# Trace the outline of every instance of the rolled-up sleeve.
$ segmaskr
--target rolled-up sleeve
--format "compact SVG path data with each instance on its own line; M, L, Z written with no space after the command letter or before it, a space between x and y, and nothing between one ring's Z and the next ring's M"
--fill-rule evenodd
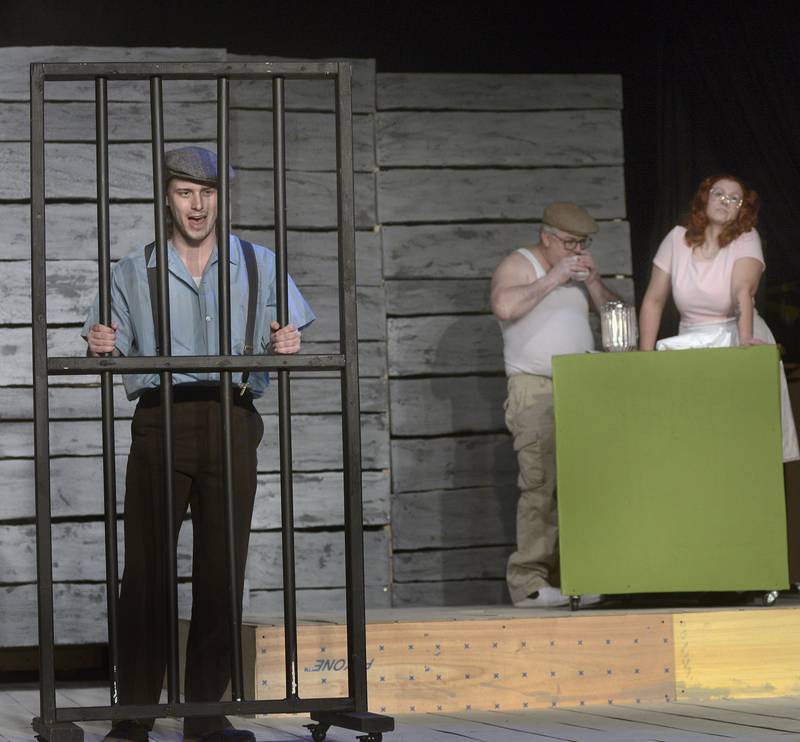
M306 300L289 275L288 282L289 321L299 329L303 329L312 323L317 317Z
M275 261L273 251L265 250L267 256L263 274L266 279L266 299L264 331L261 340L262 350L266 349L270 340L270 323L278 319ZM301 330L309 326L316 318L315 314L290 275L288 278L288 307L289 323L294 325Z

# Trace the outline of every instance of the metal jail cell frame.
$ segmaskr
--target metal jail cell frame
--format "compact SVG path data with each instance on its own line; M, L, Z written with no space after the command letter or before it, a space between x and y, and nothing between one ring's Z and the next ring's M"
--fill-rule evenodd
M393 718L368 712L365 625L364 578L355 273L354 190L350 64L344 63L37 63L31 65L31 232L34 423L40 696L40 715L31 722L38 737L53 742L81 742L84 733L74 722L171 716L236 715L309 712L315 724L308 726L315 740L322 740L331 725L367 733L362 739L376 741L394 728ZM229 81L251 79L271 80L273 100L273 152L277 319L281 327L288 323L286 188L284 110L284 80L325 79L335 83L340 353L323 355L231 355L230 272L228 260L218 260L219 356L171 356L169 308L162 81L180 79L217 81L218 220L217 241L220 258L229 252ZM183 371L214 371L219 372L225 505L226 565L228 576L232 700L215 702L181 702L179 690L177 576L175 549L168 549L168 617L167 704L122 705L118 697L118 569L113 387L113 374L155 372L160 378L168 544L177 543L172 513L174 497L172 394L172 373ZM95 83L98 264L100 323L111 324L110 284L108 83L122 80L149 80L157 272L158 355L146 357L49 357L47 345L45 203L45 81L91 81ZM61 707L56 706L49 446L49 377L100 374L102 425L105 536L110 680L110 705L94 707ZM338 371L341 379L344 491L348 693L346 698L300 698L298 691L297 624L294 561L290 377L290 371ZM240 633L241 617L236 592L233 526L232 433L232 371L261 370L277 372L278 384L286 694L283 699L244 699Z

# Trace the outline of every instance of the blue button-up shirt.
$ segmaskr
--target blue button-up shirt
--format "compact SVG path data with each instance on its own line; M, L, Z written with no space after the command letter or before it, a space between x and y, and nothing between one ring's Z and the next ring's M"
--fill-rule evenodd
M219 350L217 249L213 250L198 287L171 243L168 247L168 259L172 356L216 355ZM116 348L125 356L156 356L156 337L151 306L144 248L140 248L119 261L114 267L111 278L112 319L117 322ZM270 337L270 323L277 318L276 270L274 253L265 247L254 245L259 277L259 298L256 304L253 354L266 352ZM243 354L247 315L248 281L246 266L239 238L231 234L230 248L231 349L234 356ZM310 324L316 316L290 277L288 277L289 321L300 329ZM146 389L159 387L158 373L123 374L123 380L128 398L132 400L140 396ZM219 375L215 373L173 373L173 383L218 383ZM248 379L249 388L255 398L262 394L269 382L267 372L252 372ZM89 312L81 333L85 339L90 328L99 321L99 296ZM241 372L232 372L233 384L241 381ZM156 253L154 249L148 266L156 266Z

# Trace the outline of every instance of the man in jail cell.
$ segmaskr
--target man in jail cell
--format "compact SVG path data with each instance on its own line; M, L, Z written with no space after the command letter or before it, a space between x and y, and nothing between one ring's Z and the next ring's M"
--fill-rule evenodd
M192 611L187 645L184 688L186 701L220 701L229 682L231 662L224 523L223 466L219 374L181 371L173 374L175 523L178 528L190 507L193 531ZM163 519L164 486L159 374L145 372L122 376L129 400L138 400L132 423L132 442L127 467L124 511L125 563L119 602L119 701L123 704L158 704L167 662L167 612L166 549ZM172 355L214 355L219 352L218 259L216 235L218 173L215 153L194 145L166 152L166 197L169 221L168 270ZM276 270L274 252L230 235L230 305L232 354L297 353L301 345L301 332L316 316L289 277L289 324L281 328L276 320ZM155 253L152 245L138 248L117 263L111 275L111 327L100 324L97 299L81 331L91 356L157 356ZM237 599L241 605L251 519L256 491L257 451L265 426L252 401L267 391L267 372L234 373L231 428ZM251 732L233 729L224 715L184 719L184 738L209 742L247 742L254 739ZM106 739L145 742L154 719L116 722Z
M557 510L556 504L555 437L552 385L552 356L590 351L595 347L588 312L617 297L603 283L589 248L591 237L599 227L584 209L574 203L556 202L544 209L537 245L517 249L500 263L493 276L491 290L491 307L500 324L504 343L504 360L508 383L508 394L505 404L505 418L518 459L520 495L517 508L517 545L508 562L506 577L511 600L516 607L552 607L566 605L570 599L559 590ZM583 595L583 604L597 602L600 597Z

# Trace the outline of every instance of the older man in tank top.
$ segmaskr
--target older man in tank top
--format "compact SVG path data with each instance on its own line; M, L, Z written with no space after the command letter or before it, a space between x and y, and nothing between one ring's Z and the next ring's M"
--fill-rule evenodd
M552 203L544 211L538 242L535 246L519 248L500 263L493 276L491 294L492 310L499 320L503 335L505 368L508 379L508 397L505 403L506 424L512 434L518 459L520 495L517 512L517 549L509 559L506 578L512 602L519 607L550 607L568 604L568 599L558 589L558 543L555 486L555 447L552 387L552 356L585 352L595 349L588 314L616 296L603 284L589 249L590 235L597 231L598 225L583 208L572 203ZM583 595L582 603L593 602L592 597Z

